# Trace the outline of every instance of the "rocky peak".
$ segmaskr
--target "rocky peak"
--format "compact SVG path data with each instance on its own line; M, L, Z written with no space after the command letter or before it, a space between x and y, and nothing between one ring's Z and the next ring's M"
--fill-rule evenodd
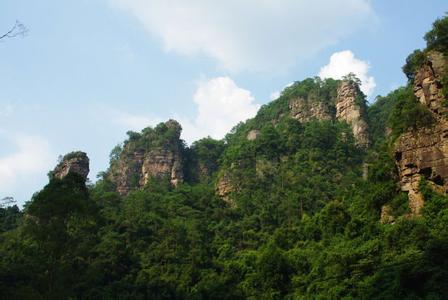
M415 95L420 102L426 106L433 112L435 117L439 120L443 115L443 113L447 112L447 108L443 104L444 97L442 91L442 78L447 70L447 60L441 52L431 51L426 56L426 61L416 72L413 85Z
M364 147L368 147L370 143L368 129L368 125L366 121L366 109L362 93L355 81L347 80L343 80L340 84L337 90L336 109L336 119L346 122L351 125L354 137L358 145Z
M140 188L147 184L151 178L168 179L174 186L183 181L182 160L182 143L180 136L182 128L178 122L174 120L170 120L164 123L161 123L154 128L146 128L140 133L131 133L129 140L125 142L123 149L118 159L111 167L109 173L110 180L115 183L117 192L122 195L126 195L133 189Z
M395 160L398 170L401 190L408 193L410 210L413 217L419 215L424 204L424 199L419 189L419 184L422 178L427 179L430 185L436 191L445 193L448 189L448 121L445 116L446 108L444 104L446 100L443 95L442 90L442 78L447 71L447 62L441 53L435 52L429 52L427 55L427 60L416 72L413 85L414 93L418 100L427 107L432 113L436 122L431 128L421 128L410 130L399 137L395 143Z
M62 158L60 162L51 173L55 178L62 179L70 173L74 173L78 174L84 178L84 181L87 177L89 172L89 159L86 153L81 151L72 152L67 154Z

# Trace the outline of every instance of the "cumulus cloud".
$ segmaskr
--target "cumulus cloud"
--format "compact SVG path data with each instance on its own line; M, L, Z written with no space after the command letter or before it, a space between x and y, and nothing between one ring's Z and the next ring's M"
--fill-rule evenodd
M0 131L0 139L3 140L2 143L10 143L16 150L12 153L0 157L0 192L5 193L13 191L14 187L17 183L19 179L24 182L31 176L45 174L51 167L54 158L51 154L49 143L43 138L38 136L19 134L11 134L4 131Z
M237 86L235 82L229 77L218 77L209 80L200 82L196 91L193 97L194 102L197 107L197 117L192 121L184 120L185 126L185 130L184 138L190 142L201 137L208 136L219 139L224 137L238 122L243 121L254 116L260 107L255 101L250 91Z
M289 67L314 55L325 47L336 43L343 38L374 23L376 18L369 0L319 0L309 1L287 0L235 0L219 1L197 0L110 0L115 6L128 12L139 20L150 34L159 38L164 46L165 50L187 55L204 54L216 59L221 67L232 71L247 70L268 70Z
M192 98L197 110L197 114L193 119L182 115L173 115L169 117L179 120L183 128L182 137L189 143L204 137L210 136L217 139L221 139L238 123L254 116L259 109L259 105L255 103L255 100L250 91L237 86L235 82L229 77L218 77L207 80L200 81L196 90ZM144 116L121 112L114 112L114 121L128 129L136 130L140 130L148 126L153 126L164 121L163 119Z
M352 51L348 50L337 52L331 55L329 63L320 69L319 76L322 78L327 78L340 79L344 76L350 73L354 73L361 81L361 89L367 96L371 95L376 85L374 77L368 75L368 73L370 66L368 62L361 60L355 57Z

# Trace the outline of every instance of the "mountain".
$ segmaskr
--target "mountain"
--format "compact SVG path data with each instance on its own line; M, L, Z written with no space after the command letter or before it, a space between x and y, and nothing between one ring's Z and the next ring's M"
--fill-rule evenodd
M310 78L298 81L283 90L279 98L261 107L256 116L235 126L223 140L204 138L188 146L181 139L181 125L174 119L135 133L130 131L126 140L111 151L109 167L94 184L88 183L89 161L86 152L76 151L65 155L49 176L49 183L28 202L22 212L15 208L0 208L0 294L4 299L25 298L216 299L265 299L354 298L371 299L419 298L448 299L448 195L448 17L437 20L425 37L427 48L411 53L402 69L409 79L407 84L368 105L357 78L349 74L341 80Z

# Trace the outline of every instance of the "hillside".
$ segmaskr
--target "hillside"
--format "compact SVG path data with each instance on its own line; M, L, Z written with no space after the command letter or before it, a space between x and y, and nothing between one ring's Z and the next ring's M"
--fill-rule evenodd
M79 151L67 154L49 175L49 183L28 202L22 212L15 207L0 209L0 296L5 299L23 298L178 299L267 299L353 298L370 299L420 298L448 299L448 195L448 17L436 21L425 37L427 47L410 54L403 69L409 83L368 105L357 78L349 74L341 80L310 78L298 81L283 90L279 98L262 107L254 118L239 124L222 140L203 138L188 147L180 137L182 126L173 119L138 132L128 131L128 139L111 151L109 166L94 185L88 182L89 160L86 153Z

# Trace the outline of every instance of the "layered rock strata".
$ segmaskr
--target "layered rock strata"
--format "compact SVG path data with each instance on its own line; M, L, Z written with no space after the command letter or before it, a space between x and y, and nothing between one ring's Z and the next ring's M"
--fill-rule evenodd
M111 168L109 172L109 178L116 186L116 191L122 195L128 194L131 190L141 188L147 184L151 178L168 179L172 185L176 186L183 181L182 159L182 143L180 139L181 127L176 121L170 120L165 123L160 124L149 134L145 134L145 129L139 138L135 141L130 141L126 143L118 160ZM170 134L165 133L170 130Z
M431 128L420 128L416 130L411 130L401 135L395 143L395 160L398 170L401 190L408 193L410 212L411 216L417 216L421 214L421 210L424 204L424 199L419 189L419 185L422 178L427 179L429 183L435 191L445 193L448 189L448 121L445 116L447 109L444 103L446 100L443 95L442 90L442 78L446 72L447 63L443 55L437 52L430 52L427 56L427 60L416 72L413 85L414 93L418 100L427 107L431 111L436 122Z
M62 179L70 173L74 173L80 175L85 181L89 173L89 158L85 152L78 151L74 152L68 154L64 156L62 160L55 168L51 173L55 178Z
M370 143L368 125L366 121L366 109L365 104L358 86L355 82L343 80L337 89L336 112L336 119L347 122L352 128L353 134L357 144L362 147L368 147Z
M313 101L308 99L306 100L302 98L297 98L290 100L289 105L290 115L294 118L301 122L308 122L314 119L323 121L324 120L330 120L334 118L328 105L323 102L316 99Z

